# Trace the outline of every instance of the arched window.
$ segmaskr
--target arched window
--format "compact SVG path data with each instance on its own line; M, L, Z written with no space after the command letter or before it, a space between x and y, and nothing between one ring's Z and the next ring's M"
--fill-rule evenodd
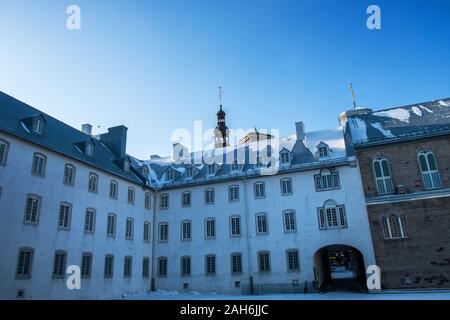
M393 185L389 165L388 161L384 158L376 158L373 162L373 166L376 183L378 192L380 195L393 193Z
M418 156L423 182L426 189L434 189L441 188L441 182L434 155L431 151L421 151Z
M319 229L332 229L345 228L347 227L347 223L345 209L344 205L337 205L335 201L331 200L327 200L324 204L324 206L318 208Z
M400 216L393 214L388 217L384 217L382 218L382 222L384 238L387 239L394 239L405 238L409 235L407 235L406 224L406 220L404 216Z
M337 171L333 171L327 168L326 169L322 169L319 173L319 174L314 175L314 178L316 191L322 191L335 189L339 189L340 187L340 181L339 172Z

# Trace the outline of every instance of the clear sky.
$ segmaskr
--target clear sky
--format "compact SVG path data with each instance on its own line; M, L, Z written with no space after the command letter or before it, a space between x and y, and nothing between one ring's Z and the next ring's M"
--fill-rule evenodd
M94 126L94 134L121 123L128 127L128 153L141 158L148 158L150 154L168 155L172 149L171 132L178 128L192 129L194 120L201 120L207 128L215 126L215 114L218 108L217 87L221 85L224 91L224 109L227 113L227 125L232 128L278 128L283 136L295 132L294 121L303 120L308 131L338 126L338 114L353 105L347 84L353 82L358 105L377 109L437 99L450 96L450 0L403 0L387 1L343 0L339 1L299 0L208 0L114 1L90 0L52 1L0 0L0 90L36 107L77 128L87 121ZM81 30L70 31L66 27L66 7L76 3L81 9ZM366 9L372 3L381 7L381 30L369 30L366 26Z

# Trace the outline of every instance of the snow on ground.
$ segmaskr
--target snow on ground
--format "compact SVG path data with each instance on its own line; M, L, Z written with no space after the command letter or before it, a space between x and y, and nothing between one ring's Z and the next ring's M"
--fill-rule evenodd
M450 300L450 291L407 291L403 292L399 291L384 291L381 293L361 293L339 292L316 293L298 294L276 294L252 296L246 295L230 295L214 293L186 292L168 291L157 290L159 291L127 296L123 298L129 300Z

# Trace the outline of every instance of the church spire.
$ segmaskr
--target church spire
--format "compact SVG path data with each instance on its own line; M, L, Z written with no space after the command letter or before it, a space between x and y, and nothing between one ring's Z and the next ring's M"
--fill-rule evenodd
M222 109L222 100L223 94L222 87L219 87L219 90L218 95L220 104L219 105L219 110L217 113L217 125L214 132L215 136L215 148L220 148L224 147L229 146L229 143L228 138L229 134L228 129L225 123L225 120L226 114Z

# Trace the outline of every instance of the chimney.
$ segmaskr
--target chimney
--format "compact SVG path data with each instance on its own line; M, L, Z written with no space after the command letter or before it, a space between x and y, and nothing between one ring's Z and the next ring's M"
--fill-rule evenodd
M82 132L91 136L92 134L92 125L88 123L82 125Z
M295 123L296 127L296 136L298 141L301 140L301 141L305 139L305 127L302 121L300 121Z
M125 156L126 152L127 127L121 125L114 127L108 128L108 133L104 133L100 135L100 141L104 143L118 158Z
M186 147L179 143L173 143L173 152L172 156L175 163L181 163L181 160L188 154L188 150Z

